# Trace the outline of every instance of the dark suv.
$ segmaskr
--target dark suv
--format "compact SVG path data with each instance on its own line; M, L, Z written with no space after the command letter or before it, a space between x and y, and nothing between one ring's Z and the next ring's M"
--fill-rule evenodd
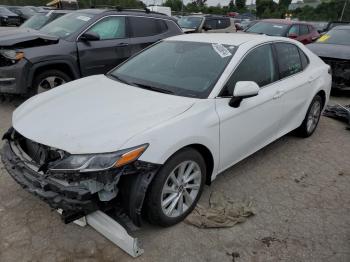
M74 79L95 74L101 74L105 73L134 54L148 46L162 39L175 35L182 34L182 31L174 19L165 15L147 11L125 10L121 11L115 10L87 9L73 12L63 16L46 25L38 31L32 30L25 31L21 33L3 32L0 38L0 93L31 95L47 90Z

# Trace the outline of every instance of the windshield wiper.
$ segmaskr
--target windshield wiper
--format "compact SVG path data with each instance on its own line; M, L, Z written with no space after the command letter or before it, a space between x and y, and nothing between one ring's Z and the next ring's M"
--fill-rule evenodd
M129 84L145 89L158 92L168 94L174 94L174 92L170 90L165 89L156 87L143 84L137 83L136 83L133 82Z
M124 79L121 78L116 75L112 74L108 74L107 76L111 77L116 80L122 83L130 85L134 85L133 83L129 82Z

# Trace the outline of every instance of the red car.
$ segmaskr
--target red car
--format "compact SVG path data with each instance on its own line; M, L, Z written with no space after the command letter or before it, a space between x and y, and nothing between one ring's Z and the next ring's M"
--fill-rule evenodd
M318 39L320 35L314 26L308 23L296 21L280 19L266 19L258 22L246 30L246 32L251 33L264 34L274 36L282 36L287 37L298 40L304 44L308 44L313 42Z

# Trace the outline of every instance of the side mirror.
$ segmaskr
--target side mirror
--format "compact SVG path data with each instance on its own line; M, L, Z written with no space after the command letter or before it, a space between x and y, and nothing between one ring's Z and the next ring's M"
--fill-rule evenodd
M203 30L207 31L212 30L212 27L209 25L204 25L203 28Z
M295 33L290 33L289 35L288 33L288 38L295 39L299 36Z
M85 32L84 34L80 36L80 40L85 41L96 41L100 40L100 38L99 34L95 33L96 32L88 31L90 32Z
M241 81L237 82L234 89L233 96L229 102L229 106L236 108L238 108L240 105L243 99L253 97L258 95L260 89L258 85L255 82L251 81Z

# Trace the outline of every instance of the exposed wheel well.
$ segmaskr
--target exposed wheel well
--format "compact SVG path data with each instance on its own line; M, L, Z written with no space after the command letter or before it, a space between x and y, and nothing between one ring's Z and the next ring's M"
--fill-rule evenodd
M53 64L42 66L36 69L33 75L33 77L32 82L35 78L35 76L43 72L50 70L57 70L61 71L66 74L70 77L72 78L70 79L74 79L76 78L70 67L66 64L62 63L56 63L58 64Z
M205 146L201 144L192 144L187 146L184 148L190 147L196 150L201 154L204 159L206 166L207 171L206 178L206 184L209 185L211 184L211 180L214 166L214 160L211 151Z
M322 105L324 108L326 101L326 94L324 90L319 91L316 95L320 95L320 96L322 99Z

